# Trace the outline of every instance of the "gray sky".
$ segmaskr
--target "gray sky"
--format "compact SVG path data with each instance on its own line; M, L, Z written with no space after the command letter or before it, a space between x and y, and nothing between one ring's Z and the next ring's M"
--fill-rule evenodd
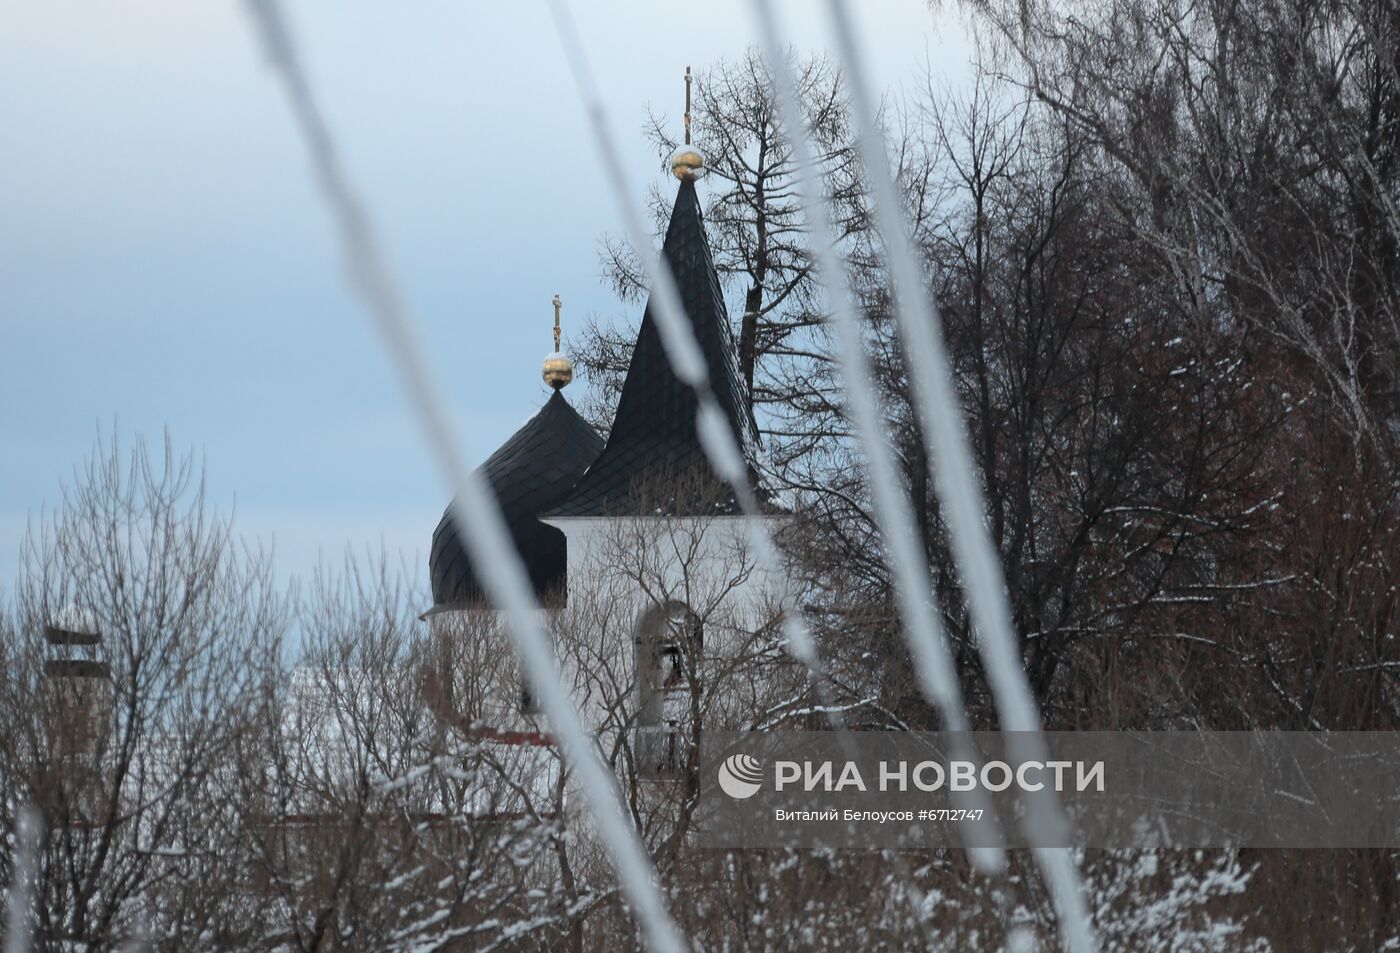
M205 452L213 503L236 511L241 532L275 542L282 574L306 574L319 558L382 544L420 569L445 499L366 317L343 288L334 241L285 107L237 3L139 0L103 4L0 0L0 529L0 589L10 586L25 520L57 495L102 429L156 440L167 426L176 445ZM291 2L287 11L349 168L366 196L477 463L543 404L538 364L550 348L551 294L564 298L566 332L588 314L625 315L598 276L597 239L619 229L544 2L352 4ZM685 5L589 0L573 4L640 199L663 172L640 131L648 104L680 122L683 68L739 55L754 39L750 12L740 0ZM919 87L928 62L937 78L956 81L967 75L968 44L956 19L931 15L922 0L858 2L862 39L884 89ZM785 19L798 50L829 49L821 3L788 0Z

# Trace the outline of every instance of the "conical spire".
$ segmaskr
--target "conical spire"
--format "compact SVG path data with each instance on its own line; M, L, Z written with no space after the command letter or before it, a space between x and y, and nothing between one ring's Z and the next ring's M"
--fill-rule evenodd
M550 516L592 516L619 513L641 480L672 478L694 471L711 473L696 432L697 399L692 389L677 378L663 349L652 304L648 301L607 444L570 495ZM758 436L738 366L733 337L704 228L702 213L693 177L681 181L663 246L662 256L671 269L685 311L707 363L711 385L718 402L751 463ZM676 509L685 509L685 501L676 500Z

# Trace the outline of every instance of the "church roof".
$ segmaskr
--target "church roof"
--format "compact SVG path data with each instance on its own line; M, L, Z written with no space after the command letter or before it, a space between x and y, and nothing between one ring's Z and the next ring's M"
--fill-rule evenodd
M539 521L539 515L562 502L603 447L602 439L557 390L542 409L502 445L478 470L489 482L537 594L543 599L562 597L567 563L565 537L561 531ZM457 607L486 598L458 534L450 506L434 533L429 565L433 598L436 607Z
M623 512L641 479L670 478L698 471L714 480L696 431L697 399L693 389L677 378L666 355L653 312L654 302L648 301L606 446L567 498L546 514L551 517L594 516ZM712 389L752 467L757 431L739 370L732 332L704 228L703 217L693 180L681 181L661 253L673 273L683 307L706 360ZM719 504L722 509L735 510L732 495ZM675 500L673 508L684 511L685 501Z

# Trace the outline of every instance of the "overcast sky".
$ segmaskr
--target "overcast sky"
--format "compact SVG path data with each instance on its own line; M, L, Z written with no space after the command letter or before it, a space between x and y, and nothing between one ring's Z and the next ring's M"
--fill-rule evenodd
M117 3L0 0L0 587L9 588L25 520L52 502L102 430L155 439L168 427L176 445L205 453L213 503L235 509L240 530L276 544L280 572L303 575L322 557L382 545L419 568L446 500L366 317L343 287L334 239L282 100L238 5L230 0L127 0ZM351 173L366 197L478 463L545 401L539 361L550 348L551 296L562 294L567 331L589 314L625 315L599 278L597 239L619 229L544 2L349 4L293 2L286 9ZM680 122L683 70L741 54L753 41L752 15L741 0L678 4L589 0L573 4L640 199L663 172L640 131L648 105ZM862 41L886 91L920 87L927 63L942 82L966 77L969 47L956 19L931 15L924 0L858 2ZM820 3L785 3L792 43L802 51L830 48Z

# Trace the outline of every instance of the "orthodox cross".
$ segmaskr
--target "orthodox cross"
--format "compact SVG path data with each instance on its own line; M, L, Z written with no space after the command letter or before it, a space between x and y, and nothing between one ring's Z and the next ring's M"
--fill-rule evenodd
M687 65L685 73L685 102L684 125L684 141L687 145L691 144L691 86L692 82L691 67Z

